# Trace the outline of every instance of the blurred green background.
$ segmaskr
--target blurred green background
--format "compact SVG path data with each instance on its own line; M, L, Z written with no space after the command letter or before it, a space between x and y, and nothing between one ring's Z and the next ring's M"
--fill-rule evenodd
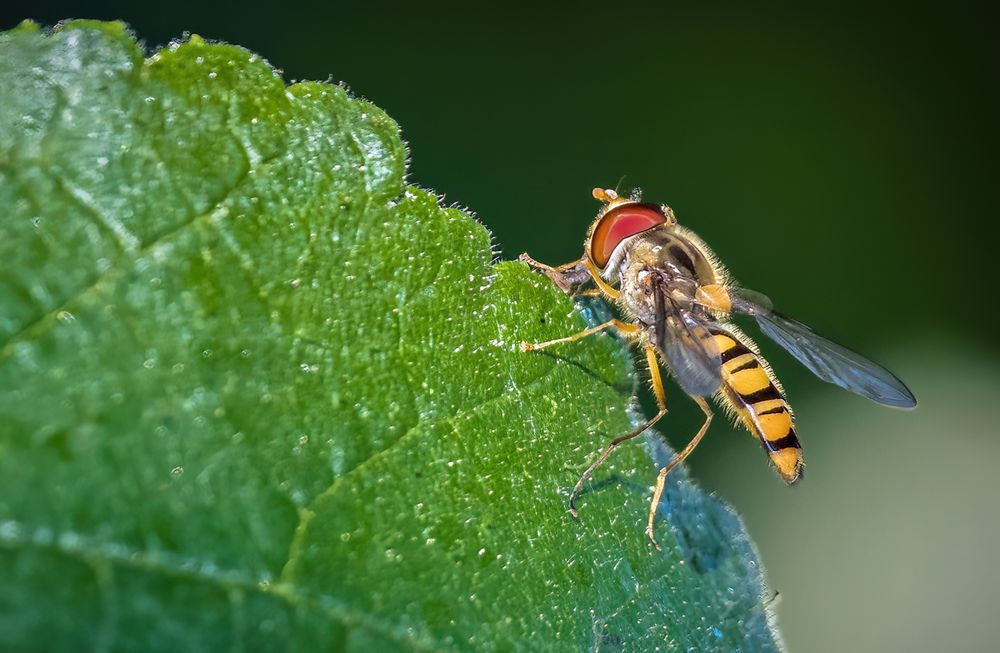
M690 2L651 7L624 2L569 6L495 6L331 2L321 10L296 1L212 4L205 2L93 2L4 3L0 10L3 30L28 17L47 25L68 17L126 20L150 48L191 33L248 46L285 71L286 79L341 80L396 118L412 151L410 181L445 194L445 203L470 207L491 230L503 259L525 251L554 264L574 259L597 205L588 194L593 185L643 187L647 200L669 202L682 222L703 236L743 284L768 293L784 312L888 365L911 386L921 403L914 413L880 408L817 381L774 346L762 342L794 405L808 465L806 479L795 489L783 487L752 438L719 422L690 462L698 482L730 501L745 517L778 596L779 624L791 651L995 649L1000 540L1000 442L991 404L1000 393L995 275L998 112L994 23L970 4L778 6L733 8ZM697 427L699 412L671 386L672 412L663 428L677 448Z

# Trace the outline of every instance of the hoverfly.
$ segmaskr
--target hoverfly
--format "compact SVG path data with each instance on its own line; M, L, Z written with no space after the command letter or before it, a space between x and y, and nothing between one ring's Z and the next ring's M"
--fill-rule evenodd
M781 478L791 486L803 475L803 452L796 434L793 415L780 384L752 340L729 321L731 314L751 315L763 331L821 379L884 405L907 408L917 405L914 396L898 378L875 363L813 332L808 326L778 314L764 295L737 287L703 240L679 224L669 206L642 202L638 190L628 198L619 197L615 190L595 188L592 195L604 204L588 232L582 258L556 268L540 263L523 253L519 259L544 272L564 291L573 295L603 296L613 300L627 320L614 319L570 336L521 346L523 351L533 351L611 329L643 349L659 411L639 427L612 440L576 483L569 500L569 511L576 518L576 500L585 483L618 445L645 432L667 413L660 363L706 415L703 423L690 442L659 471L649 513L646 534L659 549L653 533L654 519L668 473L691 454L708 430L714 416L707 397L730 409L750 432L757 436ZM591 281L597 288L578 290Z

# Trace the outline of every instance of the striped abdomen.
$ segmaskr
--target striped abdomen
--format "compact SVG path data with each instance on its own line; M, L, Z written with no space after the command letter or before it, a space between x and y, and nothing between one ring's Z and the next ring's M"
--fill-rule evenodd
M757 435L782 478L789 484L796 482L802 474L803 460L801 446L795 434L793 417L790 408L762 360L732 333L721 328L713 329L713 336L720 352L722 364L722 394L729 402L749 431Z

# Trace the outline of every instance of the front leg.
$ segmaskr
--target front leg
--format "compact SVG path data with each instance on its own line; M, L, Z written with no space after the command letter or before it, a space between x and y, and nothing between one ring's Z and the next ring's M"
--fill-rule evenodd
M577 296L584 293L577 292L576 288L590 281L591 276L582 258L554 267L537 261L525 252L519 256L519 260L538 270L545 272L556 285L568 295Z

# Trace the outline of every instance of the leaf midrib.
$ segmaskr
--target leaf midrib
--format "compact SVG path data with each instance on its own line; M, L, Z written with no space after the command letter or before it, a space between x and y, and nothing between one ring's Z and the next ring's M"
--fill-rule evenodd
M333 595L311 593L296 585L293 576L297 552L307 534L313 506L322 499L334 496L344 482L360 473L427 428L454 422L488 408L495 403L530 391L547 379L565 363L556 360L543 372L512 392L505 392L438 419L420 420L392 444L369 457L333 481L327 489L317 495L299 513L300 519L279 578L273 582L267 577L255 578L240 570L214 570L217 566L196 558L179 559L167 550L153 554L115 542L96 542L68 545L66 535L45 527L33 526L10 520L0 523L0 546L56 552L85 563L93 568L99 562L174 578L210 583L223 590L250 591L278 597L293 606L303 603L322 610L345 625L357 624L418 650L437 651L441 643L425 640L410 629L400 628L343 604ZM79 540L88 540L86 536L72 533ZM613 385L602 381L605 386L614 389Z

